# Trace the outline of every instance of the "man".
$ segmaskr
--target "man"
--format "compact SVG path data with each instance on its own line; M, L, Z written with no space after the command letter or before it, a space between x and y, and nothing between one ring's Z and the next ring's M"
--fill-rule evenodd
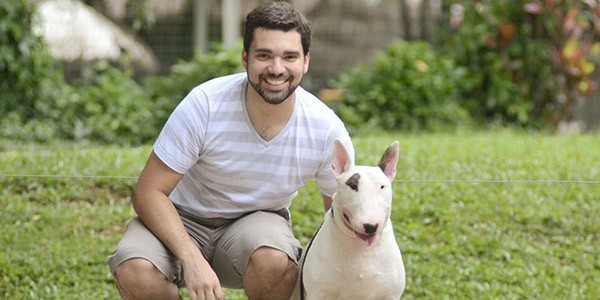
M289 299L298 276L297 260L301 246L291 230L289 207L298 190L309 180L315 179L321 189L325 208L329 208L336 187L331 165L331 155L334 139L340 139L353 152L350 138L342 123L328 107L298 85L309 67L310 29L307 20L290 5L284 2L272 2L256 8L247 16L242 57L246 72L214 79L193 89L175 109L159 136L138 181L133 198L133 205L138 216L132 219L123 238L108 261L122 297L126 299L178 299L178 287L186 286L192 299L224 299L221 286L244 289L249 299Z

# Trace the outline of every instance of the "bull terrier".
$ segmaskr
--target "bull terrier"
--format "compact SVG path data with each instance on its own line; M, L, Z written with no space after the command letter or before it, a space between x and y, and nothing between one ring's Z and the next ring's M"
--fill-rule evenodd
M333 197L333 204L325 216L324 221L308 246L300 261L300 276L292 299L400 299L405 287L405 271L401 253L394 234L390 217L392 201L392 182L395 176L399 150L399 144L396 140L385 151L377 167L369 166L355 166L341 142L335 141L333 152L332 167L338 183L338 188Z

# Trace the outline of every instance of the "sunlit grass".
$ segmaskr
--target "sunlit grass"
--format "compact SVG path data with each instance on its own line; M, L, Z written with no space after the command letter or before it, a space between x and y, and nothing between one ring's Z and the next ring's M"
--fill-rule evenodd
M393 210L394 229L404 255L407 277L407 288L403 299L591 299L600 293L600 150L600 137L596 135L557 136L500 131L491 133L418 134L384 133L354 136L358 164L376 164L383 150L394 140L399 140L401 146ZM134 213L129 203L130 194L151 147L129 148L61 143L41 145L16 145L8 141L0 141L0 224L3 230L0 240L0 299L116 299L118 295L105 261L122 235L126 222ZM320 196L314 183L301 190L293 206L294 231L304 245L322 221L323 212ZM227 290L229 299L244 299L243 292Z

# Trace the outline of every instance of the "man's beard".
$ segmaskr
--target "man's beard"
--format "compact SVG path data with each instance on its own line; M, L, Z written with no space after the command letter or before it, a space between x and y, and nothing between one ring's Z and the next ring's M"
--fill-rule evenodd
M260 75L258 82L253 82L248 75L248 80L253 89L262 97L264 101L270 104L276 105L281 103L291 96L299 84L294 86L290 86L286 89L277 92L273 92L266 89L262 86L260 84L261 81L265 81L264 75ZM287 77L285 81L293 81L293 77ZM270 75L269 73L268 77L275 78L279 76Z

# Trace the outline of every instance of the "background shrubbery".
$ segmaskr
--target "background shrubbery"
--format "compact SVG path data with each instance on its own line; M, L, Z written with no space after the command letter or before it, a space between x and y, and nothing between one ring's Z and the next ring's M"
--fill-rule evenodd
M85 140L95 142L114 144L134 145L151 142L159 132L172 110L193 87L209 79L243 70L239 57L239 52L222 50L221 52L197 53L191 61L182 61L176 64L168 75L147 78L137 82L129 71L123 71L105 62L100 62L92 67L89 81L68 84L58 79L52 86L53 91L41 99L37 99L32 103L15 101L7 106L7 111L0 113L2 118L0 135L6 138L25 140L46 141L54 139ZM31 84L26 83L22 85L35 89Z
M374 126L389 130L435 130L493 124L532 128L556 128L559 122L570 120L573 103L595 87L591 76L599 57L600 7L593 8L588 2L567 0L556 3L552 1L470 1L454 0L443 4L449 6L460 4L463 10L461 22L453 23L451 15L445 18L449 25L443 26L435 46L419 41L397 41L379 53L372 61L357 65L340 74L333 85L344 90L344 99L336 109L350 128ZM240 48L231 51L220 48L208 53L196 53L191 60L178 62L167 75L134 80L133 73L101 62L94 67L85 81L68 84L63 80L61 65L51 58L42 40L32 33L32 10L23 0L13 0L0 2L0 91L2 98L0 109L0 137L22 140L48 141L54 139L84 140L93 142L137 145L152 141L177 103L196 85L211 78L243 70L240 59Z
M196 53L191 61L179 61L168 75L151 77L137 82L130 70L122 70L106 62L99 62L90 69L85 79L69 84L64 81L62 66L51 57L43 41L32 33L32 7L18 0L0 2L0 82L2 102L0 109L0 137L18 140L48 141L55 139L80 140L113 144L134 145L152 142L170 113L191 88L202 82L215 77L243 70L239 50L227 51L217 47L215 51L207 53Z
M337 108L341 117L349 127L375 126L388 130L396 129L409 130L438 130L470 124L470 115L461 102L461 91L467 88L469 79L464 68L459 67L449 58L436 54L429 44L422 42L412 42L398 41L377 55L372 64L356 66L342 75L335 85L345 91L344 102Z
M44 115L47 111L47 106L55 99L59 98L63 88L62 71L59 65L51 56L41 38L33 34L32 28L33 22L32 7L21 1L0 1L0 123L1 135L10 137L14 135L23 136L25 130L34 135L42 134L48 128L38 128L33 125L23 126Z
M586 94L594 90L598 83L593 74L600 61L600 7L597 1L565 0L557 1L509 0L493 0L473 1L454 0L443 3L450 8L443 10L448 13L462 8L462 20L454 24L452 15L448 14L446 26L441 26L439 49L450 56L460 66L467 68L467 72L475 84L461 96L469 103L468 110L481 122L495 121L504 124L514 124L520 126L555 129L561 121L572 121L574 105Z
M343 73L334 85L345 91L343 103L340 108L340 115L351 125L373 124L388 129L426 129L451 128L459 124L467 124L470 118L480 125L492 124L532 128L555 129L560 122L573 120L573 108L583 95L592 91L597 84L592 75L600 59L600 18L600 6L580 1L531 1L527 0L471 1L454 0L445 2L445 12L459 11L460 19L448 13L438 33L438 44L434 48L420 42L398 42L380 52L373 62L357 66Z

